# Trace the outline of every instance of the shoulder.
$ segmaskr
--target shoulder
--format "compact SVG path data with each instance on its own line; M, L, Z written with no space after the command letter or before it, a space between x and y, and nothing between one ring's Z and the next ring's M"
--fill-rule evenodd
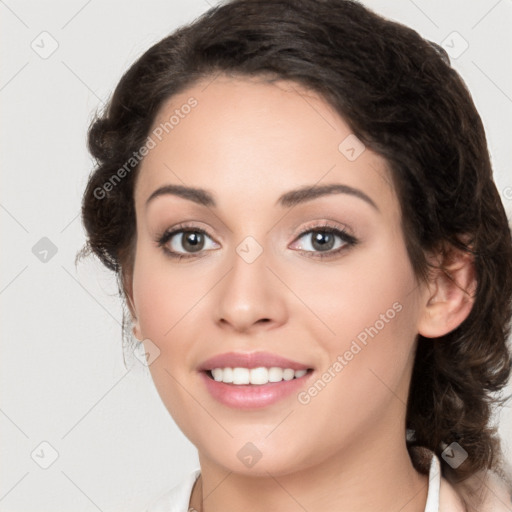
M421 446L415 446L410 448L410 454L415 466L423 472L428 471L429 479L427 500L425 512L468 512L463 501L457 492L446 479L442 476L441 463L436 454L428 448Z
M451 491L455 492L460 496L470 497L465 499L468 503L467 512L512 512L512 488L509 482L501 478L495 473L491 471L481 471L459 483L451 483L446 480L446 487L450 487Z
M459 494L445 477L441 477L440 481L439 500L439 512L468 512L460 494Z
M152 502L149 505L144 512L187 512L189 507L190 497L194 484L199 476L200 474L200 469L196 469L185 477L180 483Z
M512 484L505 476L501 477L491 471L482 471L473 475L462 482L456 483L452 482L443 476L441 470L441 462L434 452L424 446L414 446L409 448L411 457L416 467L424 473L429 472L429 500L433 503L428 503L426 511L435 510L441 512L512 512Z
M429 495L433 494L432 499L436 502L435 496L438 492L439 512L512 512L512 485L505 476L502 478L492 471L482 471L475 474L461 482L456 483L449 480L442 475L441 468L441 462L435 453L426 447L415 446L410 449L410 454L416 466L424 472L430 467L430 474ZM432 510L437 510L435 504Z

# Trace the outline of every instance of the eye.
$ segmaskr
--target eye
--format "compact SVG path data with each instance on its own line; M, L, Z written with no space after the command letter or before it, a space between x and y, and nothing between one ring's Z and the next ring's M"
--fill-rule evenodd
M182 258L191 257L206 250L216 249L220 246L208 235L206 231L200 228L180 226L174 229L164 232L158 239L158 245L163 248L166 254L172 257Z
M304 232L297 238L298 242L294 242L295 246L293 248L310 253L312 257L327 257L335 255L347 248L356 244L357 240L345 231L329 225L316 226Z
M179 259L201 257L201 253L219 248L219 244L212 239L205 230L194 226L181 225L166 231L157 238L157 243L167 256ZM326 224L311 228L301 233L291 247L317 258L332 257L356 244L358 240L342 229Z

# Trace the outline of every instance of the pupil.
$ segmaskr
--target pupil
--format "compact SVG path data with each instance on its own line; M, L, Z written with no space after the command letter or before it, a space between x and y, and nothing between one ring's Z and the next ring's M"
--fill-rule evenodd
M186 250L190 252L196 252L201 250L204 243L204 239L202 233L190 232L185 236L183 245Z
M312 244L315 249L324 250L328 250L333 247L334 237L332 233L318 232L313 238L313 244Z

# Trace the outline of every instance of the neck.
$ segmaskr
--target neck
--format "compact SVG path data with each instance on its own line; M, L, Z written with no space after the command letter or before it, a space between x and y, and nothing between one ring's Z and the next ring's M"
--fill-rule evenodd
M375 442L357 444L365 449L357 451L352 446L342 450L318 465L283 475L254 476L227 471L200 454L201 477L192 494L191 506L199 512L213 512L233 510L243 510L249 512L263 512L268 510L322 512L326 510L349 510L353 512L387 511L414 512L424 512L428 489L428 476L420 474L414 469L405 444L405 439L401 438L400 442L385 444L380 438L380 447Z

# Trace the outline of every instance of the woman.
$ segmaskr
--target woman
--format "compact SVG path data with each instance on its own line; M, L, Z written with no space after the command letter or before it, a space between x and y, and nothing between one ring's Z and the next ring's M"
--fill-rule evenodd
M172 417L198 450L201 467L150 507L151 511L305 510L398 511L404 512L510 510L510 484L496 431L490 424L492 407L510 375L511 359L506 343L510 327L512 288L512 239L506 216L495 186L481 120L460 76L450 67L446 52L408 28L382 18L354 2L345 0L234 0L213 9L150 48L123 76L105 112L90 126L89 147L98 164L90 178L82 201L88 248L118 275L120 292L128 307L125 325L143 345L155 386Z

